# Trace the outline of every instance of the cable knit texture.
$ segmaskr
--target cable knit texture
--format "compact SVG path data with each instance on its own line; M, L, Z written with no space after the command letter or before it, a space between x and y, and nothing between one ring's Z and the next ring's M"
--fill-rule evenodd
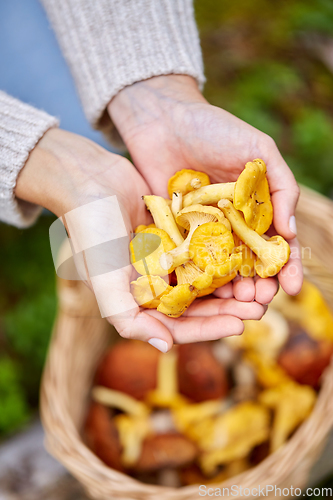
M0 91L0 220L18 227L26 227L32 224L41 211L41 207L23 201L16 198L14 194L14 189L16 185L17 176L27 160L30 152L48 129L58 125L58 120L44 112L36 109L15 99Z
M192 0L42 0L57 36L61 47L73 74L86 115L93 127L101 129L115 145L117 135L105 110L108 103L123 88L134 83L154 76L170 74L185 74L194 77L202 87L204 78L200 44L194 17Z

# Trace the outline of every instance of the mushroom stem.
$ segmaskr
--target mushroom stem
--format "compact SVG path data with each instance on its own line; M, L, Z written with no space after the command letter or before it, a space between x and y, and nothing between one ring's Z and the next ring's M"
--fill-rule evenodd
M137 417L144 417L149 414L149 410L147 406L143 403L124 393L101 386L95 386L92 391L92 396L95 401L101 404L119 409L130 415Z
M160 266L166 270L175 268L185 263L190 259L189 250L191 239L194 232L199 226L205 223L213 221L219 221L224 224L227 229L231 229L229 223L220 210L214 207L206 207L199 205L194 205L181 211L176 218L178 224L183 225L185 218L185 223L184 227L190 231L183 243L170 251L163 254L160 258Z
M236 234L257 256L257 260L255 266L256 272L263 278L276 275L288 260L290 253L290 248L287 242L280 236L274 236L268 240L266 240L253 230L249 228L245 222L243 217L240 212L236 210L231 202L223 199L218 202L218 206L222 211L231 224L233 230Z
M154 220L156 227L162 229L166 231L177 246L181 245L184 240L177 226L170 208L167 203L165 199L159 196L151 195L147 195L143 197L143 198L147 207L151 214Z
M174 192L173 193L171 206L171 210L175 220L178 214L182 209L182 201L183 197L181 192L180 191L176 191Z
M187 207L194 204L198 204L207 205L217 203L220 199L224 199L233 200L234 192L235 182L231 183L222 183L207 185L195 190L188 193L183 197L183 207Z
M198 178L194 178L190 183L191 187L194 189L199 189L202 185L202 183L200 179Z

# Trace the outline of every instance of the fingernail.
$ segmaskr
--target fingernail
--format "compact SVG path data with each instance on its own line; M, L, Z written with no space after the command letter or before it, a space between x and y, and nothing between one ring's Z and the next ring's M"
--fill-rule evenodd
M294 233L295 235L297 234L296 219L294 215L290 217L289 222L289 227L290 231Z
M168 344L164 341L160 339L156 338L152 338L147 342L157 349L163 353L169 352L168 351Z

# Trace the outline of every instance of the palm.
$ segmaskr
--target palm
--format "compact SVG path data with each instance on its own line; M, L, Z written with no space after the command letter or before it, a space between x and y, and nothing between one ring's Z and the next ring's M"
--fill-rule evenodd
M206 172L213 183L235 181L242 170L246 162L259 157L267 163L267 172L274 210L274 225L279 234L290 239L292 234L289 229L289 207L290 201L286 204L286 199L298 196L298 189L292 174L282 158L273 141L261 132L225 111L202 102L176 104L174 109L162 120L149 117L136 129L136 133L129 137L127 143L135 164L147 181L152 191L162 196L167 196L167 181L177 171L184 168L189 168ZM271 301L276 290L273 280L257 281L255 288L252 280L243 280L243 284L238 282L234 288L234 295L241 300L251 300L255 299L266 304ZM284 289L291 294L298 293L302 280L300 261L296 259L299 272L299 277L291 281L288 277L279 276L280 282ZM296 249L297 242L292 242Z

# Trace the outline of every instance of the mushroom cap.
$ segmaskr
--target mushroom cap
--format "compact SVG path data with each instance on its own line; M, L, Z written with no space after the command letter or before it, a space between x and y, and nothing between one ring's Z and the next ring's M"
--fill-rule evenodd
M194 232L191 239L189 250L190 259L201 269L205 270L208 265L214 265L223 264L229 257L234 247L234 240L230 231L226 228L224 224L217 222L209 222L199 226Z
M170 317L174 317L175 318L181 316L195 299L198 293L197 289L193 286L189 284L182 284L175 287L168 293L162 296L160 300L160 304L157 309L160 312Z
M199 187L205 186L210 184L209 176L205 173L189 169L184 169L177 172L169 179L168 184L168 193L171 200L173 192L178 191L184 195L193 190Z
M157 308L160 302L160 298L163 294L168 292L172 290L172 287L167 284L160 276L155 276L147 275L139 277L136 281L131 281L131 292L134 298L139 305L145 308Z
M266 232L272 223L273 217L273 210L270 198L269 186L266 176L266 166L263 160L257 159L250 162L246 163L245 168L238 178L235 185L233 202L236 209L242 211L246 222L249 227L254 230L260 235Z
M193 462L198 454L198 449L191 441L181 434L173 432L147 437L143 442L142 451L138 461L133 468L138 471L143 472L155 471L164 468L176 468Z
M316 393L314 389L308 386L302 386L290 381L278 387L262 392L259 397L260 402L269 408L275 410L275 414L271 438L271 451L274 452L287 440L293 430L308 417L313 407L316 400Z
M123 471L124 469L121 460L121 444L119 438L119 434L114 421L110 414L109 409L103 405L98 403L92 402L90 405L84 428L86 438L89 446L96 455L105 463L110 467L119 471Z
M218 465L229 463L234 460L246 457L255 446L264 442L268 439L270 430L270 414L267 408L257 403L251 402L244 402L234 406L219 416L215 419L211 421L210 425L206 425L206 432L200 433L199 446L203 451L200 462L205 473L213 473Z
M267 240L268 245L264 258L262 255L261 259L257 258L255 266L255 269L257 273L261 278L265 278L275 276L281 269L286 263L289 259L290 253L290 249L289 245L283 237L279 235L277 235Z
M190 230L191 222L196 214L202 219L205 215L206 222L219 222L225 225L227 229L232 230L229 222L224 215L222 211L218 208L206 205L196 204L184 208L180 211L176 218L176 223L187 230Z
M135 269L139 274L144 275L164 276L173 270L166 270L161 267L159 262L161 255L177 247L165 230L156 228L148 228L143 230L134 237L130 244L131 261Z
M152 224L146 225L141 224L136 227L134 231L136 234L143 231L144 230L148 228L156 228L156 225L154 223L150 223Z

